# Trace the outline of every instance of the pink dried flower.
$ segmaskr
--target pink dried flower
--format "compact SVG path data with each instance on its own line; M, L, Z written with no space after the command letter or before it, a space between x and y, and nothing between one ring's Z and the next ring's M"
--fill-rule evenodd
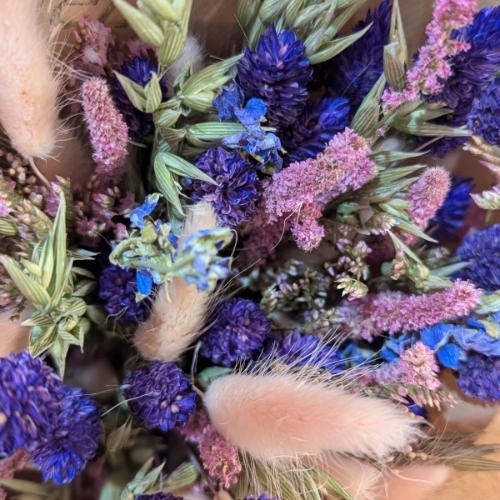
M204 467L212 478L219 481L226 489L230 487L231 483L236 483L238 475L241 471L242 467L236 449L223 437L216 430L211 430L211 432L207 432L200 445L200 458L202 459Z
M343 301L339 309L344 325L350 329L354 334L370 341L374 336L386 333L392 334L414 330L419 330L452 318L467 315L478 302L480 291L469 281L456 280L449 288L433 294L415 295L407 295L400 292L384 292L377 294L370 294L360 300L351 302Z
M94 76L103 75L104 73L103 69L106 65L108 61L108 48L114 41L114 36L111 29L96 19L87 19L81 18L78 22L78 29L74 31L77 42L81 44L80 48L81 56L78 62L81 69L84 69Z
M198 444L202 442L206 433L211 431L211 425L207 414L204 410L200 410L192 414L184 427L180 431L185 438L187 440L194 443L198 443Z
M408 194L405 199L409 202L411 206L408 213L412 218L415 225L420 229L424 230L427 226L438 210L443 204L451 186L450 174L443 167L434 167L425 170L418 180L412 185ZM418 239L415 235L408 234L405 239L405 243L411 245Z
M24 469L28 465L29 461L29 453L23 450L17 450L13 455L2 460L0 460L0 478L5 479L9 479L14 477L15 472ZM4 500L8 494L0 488L0 500Z
M450 59L460 52L467 51L470 47L469 43L449 39L452 31L472 23L474 15L477 10L477 0L436 0L431 23L426 28L426 44L419 49L419 56L414 66L407 74L408 83L405 89L398 92L391 88L385 91L383 97L385 111L391 110L408 101L417 97L420 92L429 95L434 95L440 93L445 82L451 75Z
M358 189L377 175L377 168L368 155L372 152L365 139L347 127L344 132L335 135L323 152L313 159L292 163L289 167L274 175L271 181L264 184L263 202L268 218L268 222L276 221L283 217L291 216L292 231L300 248L307 251L317 246L321 240L324 231L318 223L321 213L321 206L350 189Z
M410 348L404 351L397 362L387 363L374 372L374 377L378 384L388 384L400 382L410 384L422 386L430 390L436 390L442 385L437 377L439 370L434 351L420 342L418 342Z
M129 140L128 133L128 128L122 116L115 107L105 80L100 78L92 78L82 85L81 93L83 102L84 116L88 126L91 142L94 150L93 159L97 164L96 173L102 181L114 179L116 183L126 170L127 145Z

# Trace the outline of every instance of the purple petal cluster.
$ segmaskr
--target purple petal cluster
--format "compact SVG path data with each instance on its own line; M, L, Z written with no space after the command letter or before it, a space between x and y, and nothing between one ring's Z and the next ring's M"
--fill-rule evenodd
M340 132L348 125L350 108L349 101L344 98L324 98L311 105L308 106L295 123L295 124L285 131L282 136L283 145L288 152L286 159L290 162L301 161L310 158L316 157L318 153L324 150L327 144L333 137L336 133Z
M248 495L242 500L278 500L278 498L276 497L270 497L267 493L263 493L258 497L256 499L256 497L252 495Z
M500 115L499 111L500 105L500 77L496 77L493 81L484 88L480 95L474 99L471 111L468 117L468 128L476 135L481 137L493 146L500 146Z
M294 32L283 30L278 34L273 24L271 24L260 39L254 51L248 47L238 66L238 81L245 94L246 98L257 97L262 98L268 108L267 120L270 126L280 129L293 124L305 106L309 95L306 86L312 79L312 70L309 66L309 59L305 58L305 44L297 38Z
M312 335L303 335L297 332L292 332L279 339L275 339L266 346L266 353L271 355L290 365L297 366L303 366L307 365L318 369L327 370L333 373L337 373L341 371L345 368L344 362L340 359L337 351L331 347L321 343L320 339Z
M148 300L136 301L136 294L138 290L135 270L128 268L124 268L114 265L110 265L104 269L99 281L99 297L105 301L104 307L108 314L116 317L119 322L137 324L143 322L149 314Z
M21 448L29 450L48 435L50 429L56 424L60 407L62 382L48 366L38 358L33 358L26 351L19 354L12 354L4 358L0 358L0 457L8 456Z
M457 384L461 391L466 395L480 400L484 402L495 402L500 401L500 357L489 357L476 353L469 353L467 361L460 363L457 380Z
M156 361L147 366L143 366L130 373L123 381L123 392L132 413L138 418L143 421L148 428L157 428L166 432L175 426L183 427L191 414L195 411L196 403L196 394L192 387L190 380L175 363Z
M500 261L500 224L495 224L478 231L466 237L461 246L456 253L462 262L470 262L469 266L457 273L458 277L469 281L486 291L495 291L500 289L500 269L498 265Z
M391 13L391 6L389 0L384 0L375 11L369 11L365 20L358 23L352 32L357 32L363 29L371 23L374 23L371 27L362 37L322 67L327 71L326 79L329 93L334 96L345 97L350 101L352 114L356 111L361 103L383 72L383 49L389 40Z
M266 337L269 333L271 326L264 311L256 304L251 301L239 298L235 298L221 303L215 311L209 322L211 326L201 339L201 346L200 355L210 359L215 364L230 367L239 361L252 358L255 351L261 348Z
M121 84L116 78L113 87L113 96L117 107L124 117L130 131L135 137L140 138L153 135L155 130L152 113L143 113L133 106ZM144 88L151 79L151 73L158 70L157 65L151 62L148 58L134 57L132 61L123 63L118 72ZM166 98L167 91L165 78L161 78L160 83L163 94L163 99Z
M468 179L460 177L453 177L451 181L451 187L443 204L436 214L431 220L428 227L431 235L439 241L445 241L449 239L462 227L465 216L471 201L472 179Z
M101 432L100 417L96 403L81 390L64 386L62 407L58 414L57 423L49 437L36 447L32 454L32 459L42 472L44 481L52 480L56 484L63 484L71 482L84 468L86 464L96 453Z
M256 211L256 203L259 198L260 181L254 168L238 151L229 152L219 147L215 149L210 149L199 157L196 166L216 181L217 185L198 180L193 181L191 198L196 202L204 200L212 203L222 225L237 226L243 222L251 219Z

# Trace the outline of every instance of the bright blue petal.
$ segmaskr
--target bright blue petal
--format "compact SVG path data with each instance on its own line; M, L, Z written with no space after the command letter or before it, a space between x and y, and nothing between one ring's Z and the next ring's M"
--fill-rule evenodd
M143 204L136 208L131 211L129 217L132 223L138 227L138 228L143 229L145 225L144 223L144 219L151 214L156 207L161 194L155 193L147 196Z
M149 275L141 271L137 271L136 278L138 293L145 296L149 296L151 294L153 285L153 281Z
M457 370L460 362L462 350L459 346L453 343L449 343L440 349L437 353L437 357L440 362L444 367L453 369Z

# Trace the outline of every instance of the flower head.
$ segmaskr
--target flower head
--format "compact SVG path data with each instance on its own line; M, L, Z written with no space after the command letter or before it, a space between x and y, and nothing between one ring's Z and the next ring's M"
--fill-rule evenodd
M148 428L158 428L163 431L168 431L175 426L183 427L195 409L196 403L196 394L192 388L190 380L175 363L156 361L149 365L140 367L131 373L124 379L123 392L132 413L145 423Z
M85 120L89 130L91 143L94 150L93 159L97 164L96 173L107 180L115 180L121 176L126 169L125 160L128 154L127 149L128 139L128 128L122 116L115 107L105 80L100 78L92 78L82 85L81 93Z
M314 158L319 153L324 150L327 143L332 139L334 135L343 130L349 124L349 114L350 108L349 101L344 98L324 98L307 107L294 124L283 133L282 137L284 146L287 151L287 160L291 162L300 161L310 158Z
M269 125L278 129L293 124L300 113L305 107L308 96L306 86L311 80L311 72L308 59L304 57L305 47L302 41L298 39L293 31L282 30L278 35L273 24L271 24L260 39L254 51L248 47L238 66L238 82L247 98L256 97L262 98L268 107L268 113L267 117Z
M451 188L442 205L431 220L428 227L431 235L439 241L445 241L451 237L463 226L463 222L471 200L470 193L472 189L472 179L467 179L460 177L452 177L451 182Z
M498 266L500 255L500 224L496 224L487 227L472 234L467 236L462 243L456 254L462 262L469 262L469 266L456 273L460 278L469 280L477 286L487 291L495 291L500 289L500 270Z
M123 116L131 133L137 137L146 137L152 135L155 131L152 113L143 113L133 106L128 97L120 82L115 78L113 86L113 96L117 107ZM135 57L129 62L124 62L120 68L119 73L128 78L144 88L151 79L153 73L158 71L157 65L151 62L149 58L145 57ZM166 99L166 81L164 77L160 80L160 84L162 91L162 97Z
M468 117L468 126L472 133L483 138L492 145L496 146L500 146L500 133L499 129L500 125L499 101L500 99L500 78L497 77L484 88L479 96L474 99L471 111Z
M214 99L213 104L218 112L218 116L220 120L231 120L236 121L237 117L235 114L235 110L241 108L243 105L245 98L243 91L239 85L235 83L231 83L230 85L222 87L220 90L220 94Z
M324 64L324 68L327 72L326 82L331 95L348 98L351 104L351 112L357 110L362 101L371 89L383 72L383 50L389 39L389 35L391 15L391 6L389 0L384 0L373 12L369 10L366 19L355 26L353 32L357 32L363 29L371 23L373 23L369 30L359 39L330 61Z
M146 320L149 313L148 305L146 301L136 301L136 296L138 289L135 270L114 265L110 265L104 269L99 281L99 298L105 301L104 307L108 314L115 316L120 322L138 324Z
M467 315L473 307L477 304L480 291L467 281L457 280L448 288L438 293L418 295L406 295L400 292L384 292L377 294L369 294L362 299L349 302L343 301L339 308L339 312L347 329L354 334L366 339L385 333L393 334L397 333L423 329L449 319Z
M45 481L51 480L56 484L63 484L71 482L84 468L86 464L96 453L101 432L100 417L96 403L81 390L67 387L62 388L63 399L56 423L49 431L45 440L35 448L31 455L34 462L41 470Z
M278 498L276 497L270 497L267 493L263 493L258 497L257 498L251 495L247 495L243 500L278 500Z
M259 191L260 183L255 170L250 163L241 156L239 152L229 152L219 147L215 149L210 149L205 153L201 155L196 164L198 168L207 174L216 181L217 185L198 180L193 181L192 200L197 201L205 200L212 202L221 223L225 225L236 226L252 218L255 213L255 205L259 198Z
M214 313L209 323L214 323L201 339L201 355L211 359L213 363L225 366L233 366L237 361L250 359L256 350L261 348L265 338L270 332L270 324L264 311L256 304L251 301L239 298L234 298L221 303Z
M292 332L279 339L269 342L266 348L266 352L274 357L294 366L312 366L318 369L328 370L333 373L338 373L344 368L344 364L340 359L337 351L331 347L321 343L320 339L312 335L302 335L297 332Z
M9 456L20 448L29 450L44 438L48 429L53 426L58 417L61 397L59 393L62 383L53 370L38 358L33 358L26 351L18 354L11 354L4 358L0 358L0 457Z
M457 384L461 391L466 395L480 400L484 402L495 402L500 401L500 357L490 357L477 353L470 353L465 361L460 364L458 371Z

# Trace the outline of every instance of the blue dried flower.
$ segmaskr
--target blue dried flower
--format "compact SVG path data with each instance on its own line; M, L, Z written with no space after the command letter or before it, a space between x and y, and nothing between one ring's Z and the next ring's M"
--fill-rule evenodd
M101 431L99 411L96 403L81 390L65 386L62 390L63 399L56 425L49 432L44 442L37 446L30 456L42 472L44 481L52 480L56 484L63 484L71 482L85 467L88 461L95 456Z
M295 32L283 30L278 35L272 23L260 38L255 50L247 49L238 66L238 82L247 98L256 97L262 98L268 107L268 113L267 117L269 125L278 129L293 124L298 116L305 107L308 96L306 86L311 80L312 70L309 66L309 59L304 57L305 51L304 43L296 37Z
M174 266L176 270L174 275L181 276L187 284L195 284L199 291L213 290L218 280L226 278L229 273L229 267L231 259L227 257L219 257L218 252L232 241L232 232L227 228L217 228L210 230L201 230L188 237L177 255Z
M350 108L348 100L343 98L326 98L316 102L315 104L308 106L292 127L289 128L282 136L284 146L288 153L286 159L290 162L300 161L310 158L314 158L320 152L324 150L326 145L332 138L337 133L343 130L349 124L349 114Z
M159 492L159 493L147 495L146 494L142 495L137 495L134 500L184 500L183 497L179 497L175 496L171 493L167 493Z
M243 500L280 500L276 497L269 497L267 493L263 493L257 498L251 495L247 495Z
M234 365L237 361L246 360L252 358L254 352L262 347L265 337L269 334L271 326L264 311L256 304L251 301L239 298L235 298L221 303L215 311L208 324L213 324L202 337L200 355L210 359L215 364L229 367Z
M297 332L292 332L277 340L275 339L266 346L266 353L271 355L290 365L299 366L309 365L319 369L327 370L333 373L337 373L345 369L345 363L340 359L336 350L321 343L320 339L312 335L302 335Z
M144 201L141 205L135 208L130 212L129 217L130 221L136 226L141 229L144 229L146 221L150 215L155 209L161 196L159 193L154 193L147 196Z
M136 301L136 294L138 290L136 271L129 268L124 268L114 265L110 265L104 269L99 281L99 298L105 301L104 307L108 314L115 316L117 320L123 323L131 323L135 324L142 323L149 315L148 301Z
M63 384L53 370L38 358L33 358L26 351L0 358L0 457L10 456L19 448L30 450L40 442L46 435L47 431L58 419L61 396L59 392Z
M466 237L463 241L462 246L458 249L456 254L462 262L471 262L469 266L463 269L457 273L457 277L468 280L484 290L489 291L495 291L500 289L500 268L498 264L500 261L500 224L495 224L474 233Z
M165 432L176 426L182 428L186 423L190 415L194 412L196 405L196 393L192 388L190 380L175 363L156 361L147 366L143 366L133 371L123 381L123 392L132 413L138 418L143 421L148 428L158 428Z
M235 121L238 119L233 111L242 107L245 99L243 91L240 86L235 83L231 83L230 85L222 87L218 96L214 99L213 104L218 112L218 116L220 120L230 120Z
M491 144L496 146L500 146L500 79L498 76L488 85L484 88L480 95L474 99L471 111L468 118L468 128L476 135L481 137Z
M371 28L358 40L334 58L323 65L327 72L326 78L328 89L332 96L346 97L350 101L352 114L356 111L361 103L383 72L383 49L389 40L391 13L391 7L388 0L384 0L377 9L368 13L365 21L360 21L355 27L353 32L358 32L373 22Z
M471 200L470 193L472 189L472 179L467 179L460 177L452 177L451 188L443 204L429 224L429 230L431 235L439 241L446 241L455 234L457 230L463 226L463 222Z
M457 380L457 385L465 395L478 399L484 402L496 402L500 400L500 357L489 357L476 353L470 353L466 361L460 363Z
M155 130L152 113L143 113L133 106L118 79L115 77L113 88L113 95L116 106L123 115L131 133L137 137L146 137L154 134ZM158 70L157 65L151 62L148 58L134 57L133 61L123 63L118 72L143 87L151 80L151 73ZM167 98L166 80L164 77L160 79L160 85L162 89L162 96L163 100Z
M212 202L220 222L227 226L237 226L243 222L251 219L256 211L256 203L259 198L260 181L255 170L249 162L243 158L238 151L229 152L219 147L215 149L210 149L199 157L196 166L216 181L217 185L197 180L193 182L192 198L195 202L203 200Z

